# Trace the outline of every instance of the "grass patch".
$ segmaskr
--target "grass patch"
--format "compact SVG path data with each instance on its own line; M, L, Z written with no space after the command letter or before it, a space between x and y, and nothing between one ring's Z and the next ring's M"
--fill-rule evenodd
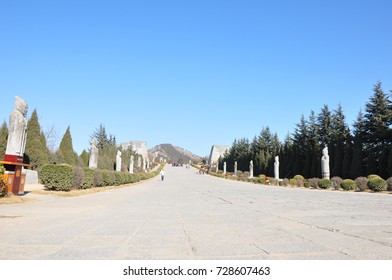
M5 204L20 204L29 203L37 201L36 199L28 198L23 196L19 196L11 194L7 194L5 195L0 197L0 205Z

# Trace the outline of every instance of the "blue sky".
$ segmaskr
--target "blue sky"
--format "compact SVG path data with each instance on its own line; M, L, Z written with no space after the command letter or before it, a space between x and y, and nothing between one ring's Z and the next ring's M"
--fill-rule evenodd
M149 147L162 143L172 143L202 156L208 155L212 144L231 144L235 138L247 137L251 139L267 125L282 138L293 129L303 113L307 118L313 109L317 114L323 105L328 104L333 110L340 102L350 125L371 96L373 85L380 80L386 93L392 88L392 16L392 1L371 0L367 1L258 1L242 0L136 1L96 0L34 1L0 0L0 120L6 120L13 109L14 96L19 95L29 103L29 115L36 107L43 130L53 125L61 138L69 124L75 150L79 153L88 146L91 133L102 123L109 133L115 134L118 142L133 140L147 141Z

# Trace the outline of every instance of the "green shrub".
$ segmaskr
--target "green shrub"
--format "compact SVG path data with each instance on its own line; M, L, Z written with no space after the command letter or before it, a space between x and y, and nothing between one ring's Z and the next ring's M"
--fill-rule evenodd
M333 177L331 179L332 184L334 189L339 190L341 186L341 184L343 180L343 179L337 176Z
M310 188L311 185L309 181L305 181L307 182L304 182L304 187L306 188Z
M47 165L43 166L40 173L40 177L42 182L47 190L64 191L70 191L72 187L73 179L73 170L72 166L65 164L61 164L57 165Z
M305 178L301 175L296 175L295 174L294 179L299 180L297 179L305 180Z
M369 181L369 179L365 177L359 177L354 180L358 189L361 191L364 191L368 189L368 186L367 185Z
M103 185L101 186L112 186L114 184L114 180L113 176L114 176L111 171L106 170L102 170L102 179Z
M322 179L318 181L318 186L323 189L328 189L332 187L332 182L328 179Z
M392 191L392 177L391 177L387 179L387 183L388 185L387 189L388 191Z
M91 169L87 168L85 168L84 171L85 176L83 181L80 187L82 189L89 189L93 187L94 187L94 181L95 171Z
M350 179L346 179L342 181L340 185L343 190L354 190L356 189L356 185L355 181L354 181Z
M386 191L388 186L387 181L386 181L381 178L373 178L375 179L370 179L368 183L368 188L373 191L376 192L382 191Z
M103 179L102 176L102 171L98 169L95 169L94 172L94 177L93 186L96 187L103 187L104 185Z
M376 179L380 179L382 178L378 175L374 174L371 174L366 177L370 180L374 179L378 178Z
M284 186L284 181L279 181L279 186Z
M308 180L310 184L310 187L317 189L318 187L318 183L320 179L318 178L312 178Z
M261 177L259 176L257 180L258 180L258 183L262 184L266 184L266 177Z
M292 186L296 186L297 182L297 180L293 178L289 180L289 184Z

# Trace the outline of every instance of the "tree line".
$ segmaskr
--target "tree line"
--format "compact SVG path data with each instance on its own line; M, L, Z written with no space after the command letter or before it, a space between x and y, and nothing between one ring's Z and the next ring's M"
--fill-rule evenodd
M388 94L383 91L381 82L377 82L374 86L372 95L365 105L365 113L360 110L351 130L348 125L341 104L336 109L332 110L325 104L317 115L313 110L307 118L303 115L295 127L294 133L287 135L284 140L280 141L277 134L272 132L268 126L263 128L259 135L255 136L251 142L248 138L235 139L230 149L220 160L219 168L223 170L223 162L227 161L227 171L233 172L235 160L239 170L249 170L249 161L253 160L255 176L262 174L274 176L274 157L279 156L280 160L280 178L291 178L298 174L302 175L306 178L321 177L321 154L324 147L329 149L331 178L335 176L354 179L361 176L366 176L370 174L377 174L384 178L392 177L392 91Z
M44 165L51 164L61 164L65 163L73 166L84 167L88 167L90 152L85 150L79 155L74 151L70 127L67 128L60 142L59 148L55 149L57 139L57 135L53 127L45 132L42 129L39 120L36 108L27 122L27 132L26 147L24 157L24 162L31 165L31 169L39 171ZM98 165L98 169L114 170L116 154L118 149L114 135L107 135L105 127L102 123L90 136L91 140L94 136L98 141L98 148L99 152ZM0 159L3 159L6 150L8 135L8 128L5 120L0 128ZM122 151L122 170L125 172L130 163L131 155L137 155L130 147L127 151Z

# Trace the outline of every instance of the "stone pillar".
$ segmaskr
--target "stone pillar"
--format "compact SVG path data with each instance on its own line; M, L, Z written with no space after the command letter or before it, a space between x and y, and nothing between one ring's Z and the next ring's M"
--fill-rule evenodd
M234 166L234 176L237 176L237 161L235 161Z
M329 162L328 147L325 147L322 151L321 167L322 173L322 178L325 179L330 179L330 169Z
M89 168L94 169L96 169L98 166L98 147L97 149L98 142L96 138L93 138L91 146L90 156L89 161Z
M120 172L121 171L122 161L121 156L122 154L120 150L117 151L116 160L116 171Z
M274 171L275 179L278 179L279 181L279 156L276 156L275 159L274 167Z
M223 175L226 175L227 171L227 164L228 163L224 162L224 167L223 165L224 170L223 171Z
M250 172L249 178L253 178L253 160L251 160L250 163L249 170L249 174Z
M133 155L131 155L130 160L129 173L133 174L134 172L134 159Z

